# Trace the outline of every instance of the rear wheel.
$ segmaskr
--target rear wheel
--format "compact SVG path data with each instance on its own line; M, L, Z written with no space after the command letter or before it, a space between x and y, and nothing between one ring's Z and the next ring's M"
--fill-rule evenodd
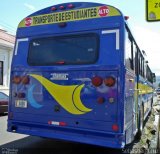
M138 139L142 138L141 137L144 125L144 108L142 104L140 109L139 116L138 120L139 118L138 123L138 131L136 137Z

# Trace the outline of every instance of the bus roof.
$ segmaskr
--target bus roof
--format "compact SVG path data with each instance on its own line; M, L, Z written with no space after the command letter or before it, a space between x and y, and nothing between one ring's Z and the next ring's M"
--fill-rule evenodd
M22 37L21 34L22 31L26 31L26 35L30 35L29 31L34 31L35 27L44 28L43 31L45 28L51 28L57 32L57 25L63 25L63 23L71 23L70 25L77 23L79 24L79 28L84 25L81 23L84 23L87 27L87 23L90 23L91 19L96 19L94 20L97 26L97 22L103 21L103 24L105 23L104 21L114 21L119 18L119 21L123 19L122 13L116 8L112 6L103 4L83 2L84 3L78 2L74 2L72 3L65 3L45 8L34 13L30 15L25 18L20 22L18 27L17 36ZM113 17L115 18L113 20L112 16ZM18 32L20 32L20 36L19 34ZM40 33L40 28L39 31Z

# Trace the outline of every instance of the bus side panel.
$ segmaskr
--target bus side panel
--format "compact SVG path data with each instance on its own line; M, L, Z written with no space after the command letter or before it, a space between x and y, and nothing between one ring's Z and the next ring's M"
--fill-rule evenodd
M126 80L125 91L125 122L126 138L126 144L127 144L131 143L134 139L134 137L136 130L136 113L135 115L136 107L136 102L137 104L136 100L137 100L135 96L136 80L135 74L128 71L127 71L126 75L126 79L124 80Z

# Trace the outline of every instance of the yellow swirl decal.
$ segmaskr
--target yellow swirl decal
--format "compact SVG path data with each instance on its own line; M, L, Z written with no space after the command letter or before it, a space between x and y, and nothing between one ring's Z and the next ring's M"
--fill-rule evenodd
M80 96L81 91L84 86L84 84L82 85L75 85L65 86L56 84L43 77L39 75L34 74L30 74L30 76L31 76L40 82L50 94L57 102L58 103L67 111L72 114L76 114L76 115L80 114L84 114L91 111L93 110L86 107L85 107L81 101Z

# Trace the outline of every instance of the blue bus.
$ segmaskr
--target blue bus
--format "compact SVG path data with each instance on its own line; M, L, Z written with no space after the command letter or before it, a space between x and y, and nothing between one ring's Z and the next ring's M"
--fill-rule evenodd
M30 15L21 21L18 27L16 37L16 41L11 69L10 95L8 121L8 131L11 132L64 140L115 148L122 148L133 141L136 136L140 137L143 129L143 124L145 119L151 110L153 99L153 82L154 76L146 60L145 52L141 51L132 34L126 21L128 17L126 17L116 8L110 5L84 2L85 3L76 2L61 4L45 8Z

